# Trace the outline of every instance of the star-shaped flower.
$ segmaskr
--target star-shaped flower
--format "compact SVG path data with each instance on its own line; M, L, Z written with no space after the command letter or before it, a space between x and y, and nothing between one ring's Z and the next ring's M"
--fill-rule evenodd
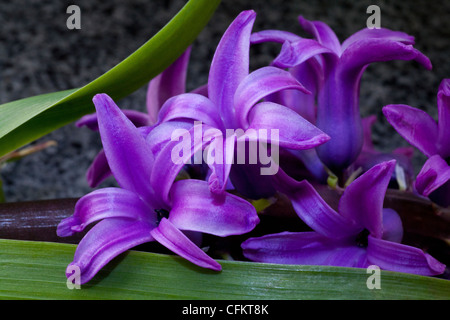
M207 182L199 180L181 180L176 182L169 176L160 175L156 180L153 175L161 169L157 164L158 155L153 152L156 147L146 140L142 134L117 106L111 98L105 94L98 94L93 99L97 111L98 125L106 158L110 168L120 187L99 189L81 198L77 203L73 215L65 219L58 225L57 232L59 236L68 236L81 231L87 226L96 222L79 243L72 264L80 268L82 284L89 281L102 267L119 254L139 244L156 240L177 254L202 267L220 271L221 266L190 240L182 231L190 231L213 234L219 236L227 236L245 233L253 229L259 221L254 207L245 200L227 193L217 195L210 193Z
M395 165L395 159L375 166L359 177L346 188L340 201L338 211L333 210L306 180L299 182L292 179L289 186L294 208L300 218L314 230L310 232L286 232L248 239L242 245L244 255L251 260L265 262L291 264L324 265L366 268L370 265L378 265L381 269L425 275L436 275L444 272L445 266L426 253L419 249L400 243L403 233L401 220L396 212L391 209L383 209L383 202L386 190Z

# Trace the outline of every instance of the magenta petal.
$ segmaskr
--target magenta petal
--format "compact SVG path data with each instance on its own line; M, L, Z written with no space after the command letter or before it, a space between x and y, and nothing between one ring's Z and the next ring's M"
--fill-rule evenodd
M134 192L141 196L144 200L150 203L154 197L154 193L149 183L152 171L153 163L153 156L150 149L141 133L121 111L110 97L105 94L97 94L93 99L97 112L99 125L99 129L106 157L112 172L119 185L123 188Z
M211 64L208 82L208 96L211 100L218 108L227 128L236 128L236 120L234 114L234 95L239 84L249 73L249 52L251 31L257 14L251 10L241 12L235 20L229 26L218 45Z
M249 135L250 140L261 140L261 130L266 130L267 141L288 148L301 150L313 148L326 142L330 139L329 136L303 118L294 111L286 107L270 102L261 102L253 107L250 112L249 117L250 124L246 132L258 132L258 136ZM278 142L274 136L278 131Z
M323 236L315 232L281 232L283 233L267 235L257 238L251 238L242 243L243 253L245 257L253 261L272 263L310 265L324 265L354 267L366 267L366 258L365 249L353 245L347 241L338 241Z
M383 113L390 124L395 128L398 133L414 146L418 148L422 152L429 157L437 154L436 143L438 139L438 127L434 119L424 111L419 109L408 106L408 105L397 104L395 105L388 105L383 108Z
M248 113L255 104L265 97L275 92L290 89L295 89L305 93L311 93L288 72L274 67L263 67L251 73L246 77L242 81L239 85L235 94L234 102L236 115L239 121L241 128L248 128Z
M177 60L159 75L150 81L147 92L147 110L151 125L156 122L158 117L158 113L161 107L165 102L165 101L174 96L185 92L185 87L188 64L191 50L190 46Z
M444 158L450 157L450 79L444 79L441 83L439 87L437 98L438 114L438 146L439 154Z
M147 126L149 123L149 116L146 114L139 111L133 110L128 110L126 109L122 111L133 124L137 127ZM94 114L86 115L81 118L76 122L76 126L79 127L85 126L94 131L98 131L98 120L97 115L95 112Z
M104 188L92 192L84 196L77 201L73 215L61 221L57 228L57 234L62 237L69 236L81 231L88 225L94 222L107 218L120 218L139 219L143 217L147 220L156 222L156 216L152 209L147 206L135 193L121 188Z
M87 171L86 176L87 181L90 187L94 188L98 186L99 184L112 175L112 173L107 160L104 150L101 150L94 159Z
M328 25L321 21L310 21L305 19L301 16L299 16L298 20L303 29L310 34L314 36L317 41L324 46L330 49L337 55L341 55L341 46L339 40L334 32Z
M372 127L374 123L375 123L377 119L375 115L372 115L365 118L362 118L362 123L364 140L363 141L362 152L376 153L376 151L373 145L372 138Z
M146 137L146 142L148 143L153 154L156 157L163 147L171 140L172 134L176 130L184 130L189 131L193 126L192 121L189 120L185 121L174 121L164 122L153 127L152 128Z
M210 191L217 194L224 192L227 186L235 152L236 135L234 134L227 136L224 141L223 134L218 130L212 130L212 135L205 134L205 141L213 140L209 144L207 163L211 171L208 180ZM213 152L214 149L214 158L210 160L210 157Z
M353 220L350 219L346 216L335 211L326 203L309 182L305 180L298 182L287 175L280 169L275 177L276 185L280 191L286 194L289 198L298 216L310 227L315 231L323 236L333 239L341 239L356 235L362 231L362 227Z
M81 284L86 283L96 275L98 271L104 267L107 263L120 254L131 248L143 243L154 241L150 233L153 226L141 220L140 221L126 218L110 218L102 220L98 223L83 237L78 246L75 253L73 262L69 264L68 268L75 266L80 267L81 277ZM67 272L67 277L71 274Z
M393 41L388 39L379 38L377 39L362 39L351 44L342 54L337 75L344 81L346 80L354 82L358 79L359 80L361 73L367 65L375 62L379 62L395 60L415 60L423 65L428 69L432 68L430 60L411 45L407 45L400 42Z
M302 39L295 42L291 43L287 41L283 44L279 55L273 60L273 65L280 68L290 68L298 65L317 55L326 53L330 53L335 56L334 52L330 49L322 45L316 41L311 39Z
M368 241L367 253L368 263L379 266L381 269L399 272L402 272L428 276L438 275L443 273L445 269L445 265L441 263L428 254L417 248L376 238L369 236Z
M395 159L376 165L355 180L345 189L344 193L339 202L339 212L350 219L358 222L362 227L368 229L373 237L381 238L383 233L382 214L384 198L391 176L395 168Z
M429 196L435 190L442 186L450 180L450 167L445 160L438 155L436 155L431 157L426 161L421 170L417 176L415 183L416 188L419 193L425 196Z
M387 208L383 208L383 232L382 239L389 241L400 243L403 237L403 225L399 215L393 209Z
M89 114L82 117L74 124L78 127L87 126L90 130L94 131L98 131L98 127L97 114L95 113L91 114Z
M404 44L409 44L414 45L414 37L407 34L403 32L386 29L382 28L378 29L374 29L364 28L348 37L342 44L342 51L344 51L351 45L355 42L366 39L375 39L380 38L393 41L400 42Z
M293 33L287 31L273 30L264 30L262 31L253 33L250 38L250 40L252 44L256 44L266 42L271 42L284 43L285 41L294 42L299 40L303 38Z
M222 121L219 115L217 107L207 98L199 94L185 93L173 97L166 101L159 112L158 119L158 123L160 123L176 119L189 119L202 122L213 127L220 128L222 127Z
M250 203L239 197L226 193L220 195L216 195L210 192L208 185L205 181L197 180L180 180L173 184L171 192L172 206L170 213L169 220L176 227L182 230L187 230L203 232L223 237L231 235L237 235L246 233L252 230L259 221L255 208Z
M158 153L154 162L154 167L159 169L153 171L151 176L148 180L156 193L156 197L162 200L165 206L170 206L170 200L169 193L173 183L182 167L186 164L191 164L191 159L197 152L201 152L206 143L209 142L203 136L212 131L210 126L198 124L193 126L190 130L181 129L179 136L174 136L171 140L164 144ZM203 154L202 152L200 160L203 161Z
M167 219L163 217L158 227L154 229L150 232L154 239L170 250L189 261L201 267L211 269L217 271L221 271L221 265L211 258L202 250L198 247L190 240Z

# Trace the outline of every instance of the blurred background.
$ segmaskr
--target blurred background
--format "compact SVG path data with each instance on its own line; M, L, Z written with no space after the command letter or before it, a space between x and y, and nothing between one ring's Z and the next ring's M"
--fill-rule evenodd
M22 0L8 1L2 0L0 6L0 104L30 96L83 86L111 68L137 49L169 21L187 2L182 0L116 0L102 1L84 0L64 1ZM366 26L368 5L376 4L381 8L381 26L413 35L416 39L416 47L429 57L434 69L429 72L415 62L397 61L372 64L365 72L361 83L361 116L376 115L378 120L373 129L374 146L382 151L389 151L395 148L408 145L385 120L381 112L382 106L393 103L402 103L421 108L437 118L436 97L438 86L443 78L450 78L450 1L438 0L392 1L288 0L223 0L212 19L194 43L188 73L187 88L192 89L206 82L210 63L216 46L229 24L242 10L253 9L258 14L253 31L275 29L286 30L306 36L296 21L299 14L310 20L321 20L330 25L341 41ZM8 163L0 172L7 201L23 201L81 196L93 190L86 183L85 172L101 146L98 134L71 124L44 137L37 142L56 140L56 145L12 163ZM252 47L251 68L267 65L277 54L280 47L271 43ZM146 86L118 102L119 107L145 111ZM66 28L67 8L72 3L81 8L81 30L70 30ZM417 171L424 159L417 150L414 163ZM100 186L115 185L110 178Z

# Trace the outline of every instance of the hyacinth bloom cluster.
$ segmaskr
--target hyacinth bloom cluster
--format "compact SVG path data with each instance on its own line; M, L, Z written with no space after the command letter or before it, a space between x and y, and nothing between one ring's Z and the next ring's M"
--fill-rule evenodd
M384 106L383 112L389 122L397 131L401 135L411 144L421 151L428 159L423 166L415 181L416 190L421 194L428 197L441 206L446 207L450 205L450 169L449 165L450 153L450 79L444 79L439 86L437 97L438 117L438 123L424 111L407 105L398 104Z
M218 45L211 63L207 85L187 93L185 85L190 48L166 70L149 83L147 95L147 113L120 109L107 94L97 94L93 100L97 113L82 118L77 124L100 132L103 148L87 172L88 183L94 187L110 175L114 175L119 187L98 189L80 199L76 205L74 214L61 222L56 230L60 236L69 236L95 223L80 242L72 264L81 268L82 283L87 282L104 266L119 254L142 243L156 241L180 256L199 266L219 271L222 266L199 247L198 238L204 233L222 237L245 234L253 230L259 222L255 207L246 200L269 197L282 192L290 199L297 214L313 231L302 233L285 233L248 239L241 245L245 256L251 260L280 263L319 264L337 266L365 267L369 264L377 264L383 269L429 275L441 274L446 267L421 250L400 244L403 231L400 219L395 211L382 208L385 193L396 166L396 161L386 161L375 151L367 134L359 136L358 90L361 74L369 62L395 59L416 60L428 66L429 60L411 46L412 38L402 33L384 30L376 34L371 31L361 31L340 45L331 29L322 23L301 20L304 27L316 34L316 39L306 39L281 31L266 31L251 35L256 15L252 10L242 12L229 26ZM261 176L261 163L235 163L238 144L261 140L258 130L277 130L276 139L268 135L263 141L268 145L276 145L300 157L307 167L322 176L324 168L315 151L337 139L329 154L320 158L331 168L345 168L357 159L365 136L364 151L378 160L345 190L337 212L328 206L307 180L296 181L281 168L271 176ZM272 65L249 72L250 44L270 40L284 42L282 52ZM203 150L217 161L199 165L206 173L200 177L180 179L180 171L188 165ZM180 141L172 138L175 130L185 130L190 147L182 152L181 161L175 162L172 156ZM333 128L318 125L321 112L337 119ZM347 129L341 136L335 134L338 127ZM200 140L195 134L201 126ZM331 101L337 104L333 108L329 105Z
M336 35L329 26L320 21L309 21L300 16L299 21L304 30L312 35L315 39L306 39L286 31L270 30L261 31L252 35L252 43L260 43L270 41L284 44L277 58L273 61L273 65L282 68L289 68L291 73L312 92L315 96L306 96L296 92L286 92L275 97L276 101L283 101L304 116L331 137L330 141L316 148L319 159L327 167L337 174L341 174L346 169L356 160L361 151L363 143L363 130L362 121L359 110L359 90L362 74L371 63L395 60L414 60L431 70L431 64L428 58L419 51L413 47L414 41L413 37L401 32L384 29L363 29L349 37L341 44Z

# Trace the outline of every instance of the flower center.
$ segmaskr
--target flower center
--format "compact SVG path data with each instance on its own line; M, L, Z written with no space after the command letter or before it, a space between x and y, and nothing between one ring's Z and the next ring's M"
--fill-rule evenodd
M360 247L364 248L368 246L368 237L370 233L367 229L365 229L359 233L356 238L356 244L359 248Z
M164 209L155 209L154 211L156 212L157 216L157 224L158 226L161 220L163 219L161 218L168 218L169 216L169 211L168 211Z

